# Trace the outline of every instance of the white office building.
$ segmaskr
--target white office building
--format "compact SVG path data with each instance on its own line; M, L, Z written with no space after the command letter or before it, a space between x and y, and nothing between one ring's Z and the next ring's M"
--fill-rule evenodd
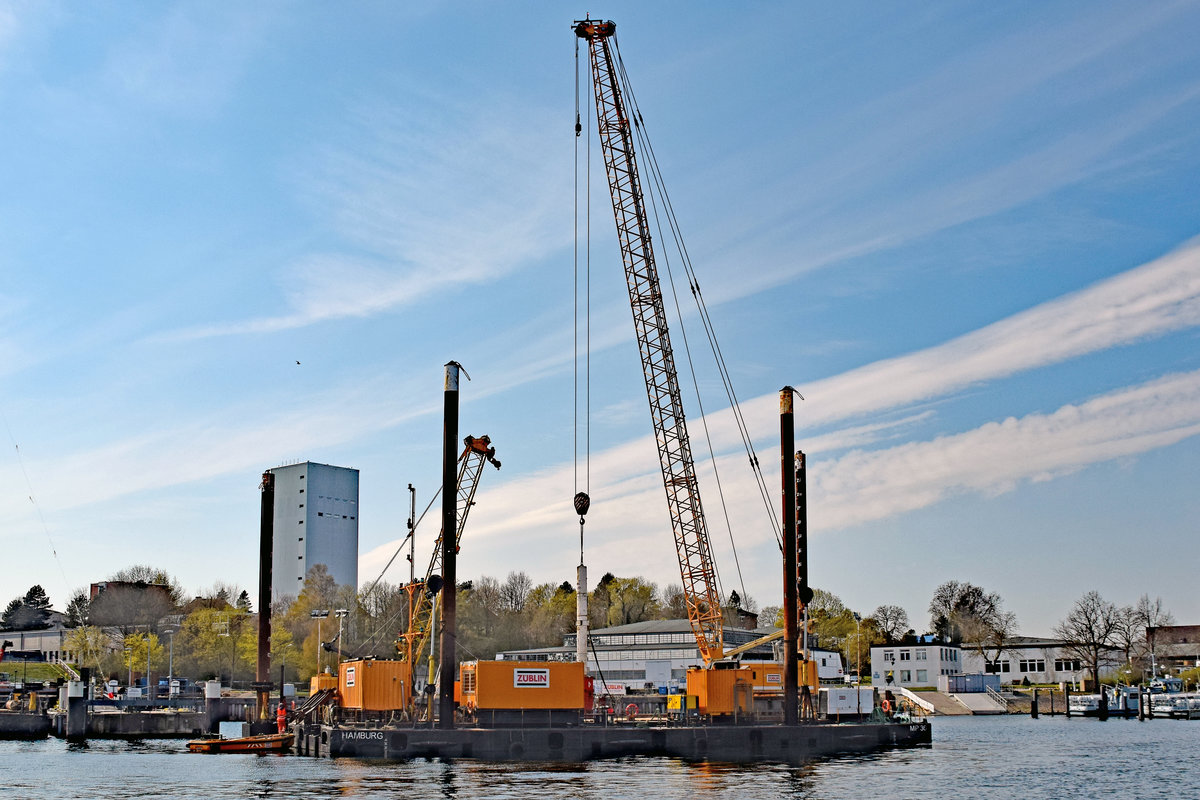
M993 659L985 660L973 645L965 644L963 654L965 671L973 673L998 674L1003 684L1028 682L1032 684L1067 683L1076 684L1089 673L1078 657L1066 651L1063 642L1054 639L1016 636L1008 640L1003 651ZM1102 665L1102 674L1109 671L1120 659L1115 659Z
M931 636L923 637L915 644L872 646L870 650L872 679L873 685L886 688L889 684L907 688L936 686L938 675L955 675L963 673L963 654L960 647L942 642Z
M309 568L323 563L337 584L357 587L359 494L359 472L355 469L308 462L272 468L275 479L274 534L272 569L273 595L298 595Z

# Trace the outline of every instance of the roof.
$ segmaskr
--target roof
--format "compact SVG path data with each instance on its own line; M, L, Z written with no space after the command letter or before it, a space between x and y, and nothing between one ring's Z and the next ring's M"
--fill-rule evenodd
M692 633L691 622L687 619L668 619L666 620L652 620L590 630L588 635L623 635L677 633ZM742 631L746 629L724 626L724 630L735 630ZM765 632L770 633L775 628L768 628Z

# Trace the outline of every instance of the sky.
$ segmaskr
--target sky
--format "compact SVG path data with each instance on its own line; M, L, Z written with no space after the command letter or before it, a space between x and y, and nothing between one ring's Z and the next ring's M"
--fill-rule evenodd
M1120 606L1159 596L1181 624L1200 622L1194 579L1200 558L1200 160L1200 2L838 4L617 2L573 10L561 3L11 3L0 4L0 458L0 603L40 583L60 609L73 591L137 563L164 568L194 594L222 581L256 591L260 473L303 459L360 469L360 582L408 580L407 561L382 571L404 537L411 483L423 509L440 484L444 363L463 364L460 434L491 436L503 469L484 473L460 551L459 578L524 571L536 582L573 580L580 553L574 492L590 491L584 554L594 583L605 571L667 584L680 582L598 143L575 136L576 18L614 19L618 45L779 517L779 389L795 386L797 446L808 454L810 580L865 616L882 604L900 605L921 633L935 587L954 579L998 592L1024 635L1045 636L1090 589ZM669 306L678 363L685 330L697 372L680 376L721 588L772 606L782 600L782 558L694 311ZM417 529L418 562L424 563L437 531L436 509ZM585 61L579 83L584 126L594 124Z

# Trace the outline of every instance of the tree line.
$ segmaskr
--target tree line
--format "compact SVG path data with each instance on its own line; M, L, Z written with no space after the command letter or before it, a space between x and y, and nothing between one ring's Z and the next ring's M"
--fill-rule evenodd
M247 590L220 581L186 601L183 587L164 570L137 564L107 578L112 584L91 600L83 589L74 592L64 613L64 625L71 629L64 646L80 664L110 678L149 670L160 676L168 671L199 679L252 681L257 652L257 623ZM291 679L302 680L335 663L336 656L395 658L399 636L408 626L409 594L403 585L378 581L362 591L337 584L323 564L311 567L298 595L273 602L271 651L274 670L283 665ZM535 584L525 572L512 571L502 580L486 575L457 585L457 650L461 659L492 658L497 652L559 645L575 629L576 595L571 581ZM1119 662L1125 678L1141 675L1151 651L1145 630L1173 624L1173 616L1157 601L1144 594L1133 606L1116 606L1093 591L1082 596L1053 631L1064 657L1078 659L1097 681L1102 668ZM1013 644L1018 622L998 594L970 583L951 580L936 587L930 602L927 635L974 650L988 663L995 663ZM870 647L918 641L905 609L885 603L867 615L852 610L834 593L818 588L806 609L810 645L840 652L847 666L857 671L870 670ZM683 589L676 583L662 588L640 577L619 577L606 572L589 594L589 624L594 629L650 620L687 618ZM9 631L49 627L51 599L37 584L7 605L0 622ZM755 600L732 593L726 603L726 624L735 627L757 608ZM781 607L767 606L759 615L760 627L783 627Z

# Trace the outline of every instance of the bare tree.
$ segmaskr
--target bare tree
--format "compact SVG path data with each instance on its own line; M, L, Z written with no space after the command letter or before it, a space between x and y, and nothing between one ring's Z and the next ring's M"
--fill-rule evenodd
M505 582L500 586L501 599L504 608L511 611L518 612L523 610L533 587L533 582L526 572L509 572Z
M1140 623L1135 606L1124 606L1117 609L1115 618L1114 641L1124 654L1124 662L1128 668L1132 670L1134 658L1141 655L1146 639L1145 629Z
M1137 626L1145 637L1150 657L1154 663L1156 655L1156 634L1159 628L1174 625L1175 621L1173 615L1164 608L1161 598L1150 599L1148 594L1144 594L1139 599L1134 611Z
M688 617L685 594L681 585L673 583L666 586L661 592L661 613L664 619L684 619Z
M887 643L892 643L900 639L909 628L909 621L906 611L901 607L894 605L879 605L870 617L875 620L876 627L884 636Z
M1115 641L1119 613L1115 605L1104 600L1099 593L1092 590L1076 601L1068 616L1053 629L1053 634L1063 642L1062 652L1083 662L1091 673L1094 683L1098 686L1101 665L1111 660L1111 654L1119 649Z

